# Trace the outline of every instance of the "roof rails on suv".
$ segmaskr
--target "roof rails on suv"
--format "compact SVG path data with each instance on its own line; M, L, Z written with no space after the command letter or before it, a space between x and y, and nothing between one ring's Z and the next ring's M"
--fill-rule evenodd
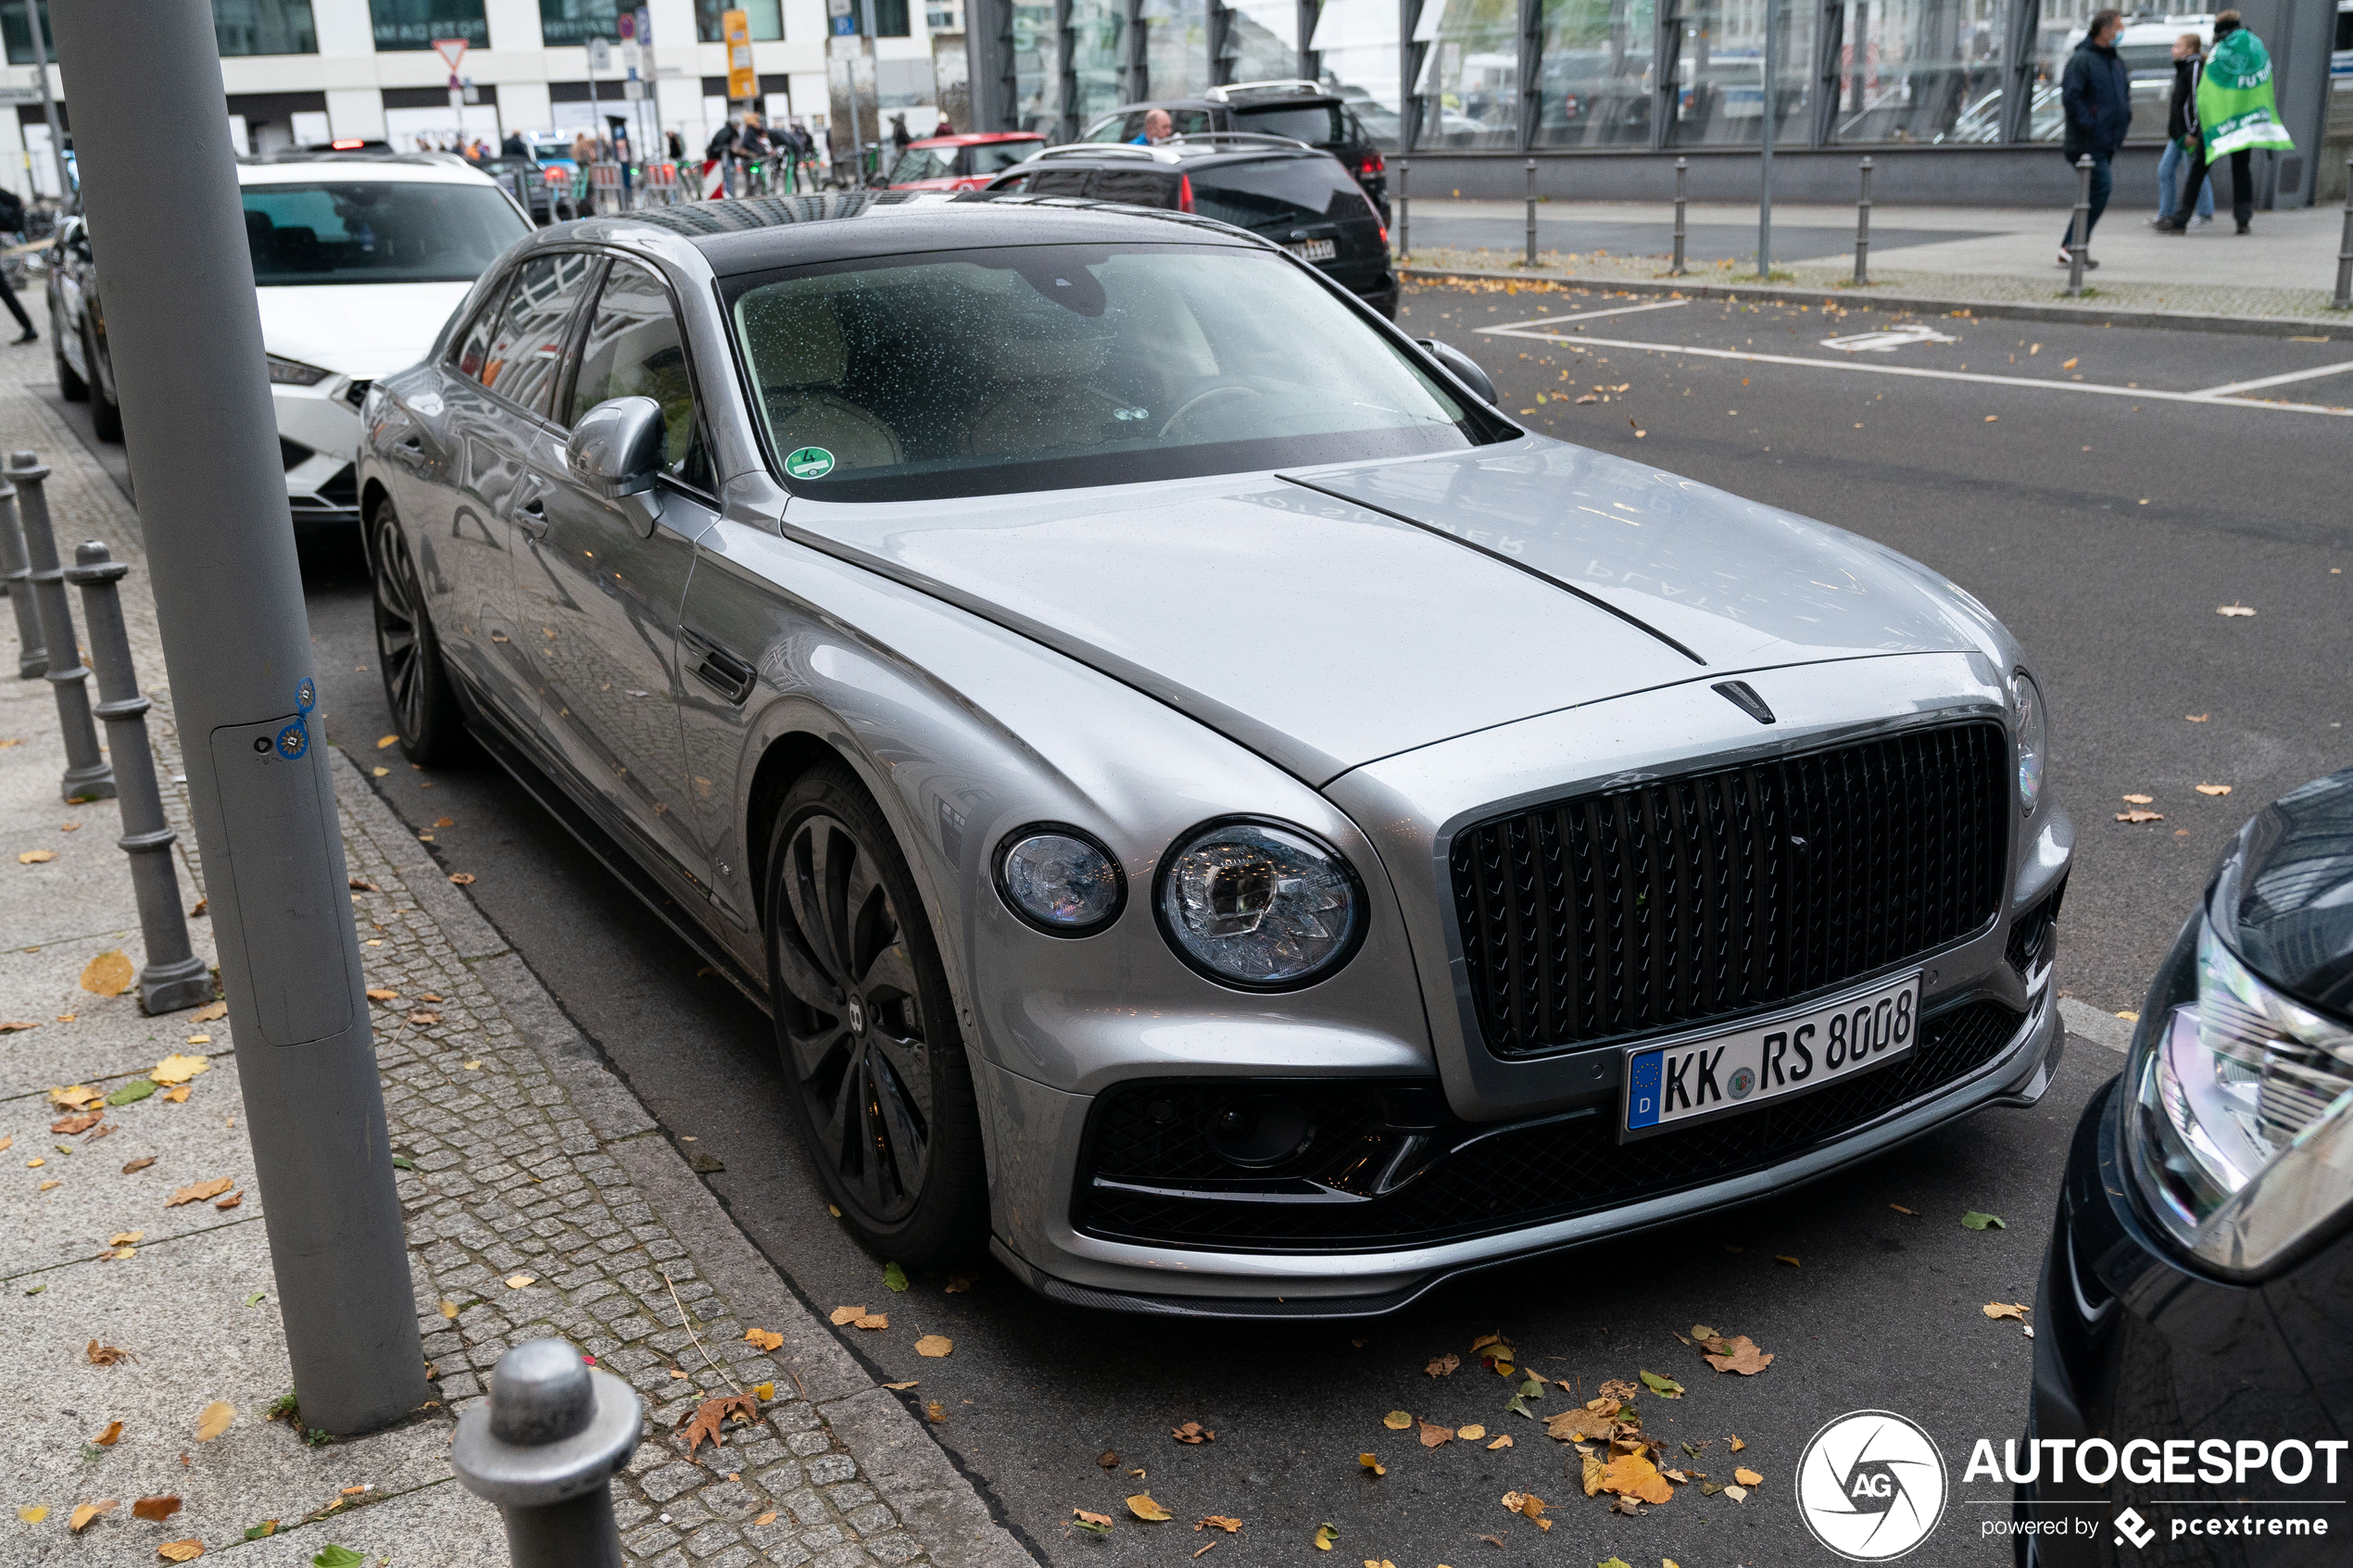
M1210 88L1202 96L1211 103L1225 104L1240 97L1294 94L1334 95L1319 82L1302 79L1275 79L1234 83Z

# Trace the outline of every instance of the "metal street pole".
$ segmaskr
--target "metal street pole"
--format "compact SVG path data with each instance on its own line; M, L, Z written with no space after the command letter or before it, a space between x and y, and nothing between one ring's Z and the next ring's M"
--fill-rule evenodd
M58 110L50 85L47 48L41 21L44 7L34 0L26 0L31 45L59 188L60 207L70 205L73 192L63 148L63 135Z
M1777 114L1777 82L1779 56L1776 0L1766 0L1764 7L1765 43L1763 69L1764 96L1761 119L1760 197L1758 281L1770 281L1772 178Z
M107 329L226 993L281 1311L303 1424L340 1435L373 1430L401 1419L429 1398L329 764L308 721L315 697L311 651L233 157L222 125L221 81L209 0L57 0L54 19L69 99L90 107L77 144L91 238L105 263ZM136 115L102 113L106 104L137 104Z

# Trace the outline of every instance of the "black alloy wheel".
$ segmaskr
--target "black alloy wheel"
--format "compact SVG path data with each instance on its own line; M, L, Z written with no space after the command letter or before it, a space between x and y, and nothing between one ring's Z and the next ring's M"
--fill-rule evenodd
M395 720L402 751L410 761L428 766L455 759L464 745L463 719L423 603L422 587L408 541L391 501L380 501L370 517L368 552L372 582L373 623L382 681Z
M988 1232L981 1135L970 1073L937 950L903 857L877 807L846 766L817 768L796 784L782 806L770 841L764 900L776 1032L796 1119L836 1205L876 1253L907 1264L954 1261L983 1249Z

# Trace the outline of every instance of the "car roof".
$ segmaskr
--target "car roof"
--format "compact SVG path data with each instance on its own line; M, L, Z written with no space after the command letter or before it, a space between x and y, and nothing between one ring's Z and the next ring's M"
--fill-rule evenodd
M1042 142L1047 139L1040 133L1028 132L974 132L919 138L910 143L910 149L985 144L1013 142Z
M1151 164L1176 169L1282 158L1338 162L1331 153L1291 139L1253 133L1213 133L1188 137L1180 136L1163 143L1140 146L1131 143L1074 143L1048 148L1019 167L1023 171L1053 167L1141 167Z
M1250 84L1239 84L1234 88L1210 90L1221 96L1197 95L1137 101L1105 111L1089 123L1128 113L1154 108L1224 108L1231 112L1243 113L1260 109L1289 108L1342 104L1347 101L1329 90L1302 91L1250 90Z
M1209 244L1255 245L1261 242L1212 220L1083 201L881 190L701 202L560 224L538 232L538 244L560 244L566 236L619 242L657 233L681 238L700 252L714 273L722 277L791 266L924 252L1065 244Z
M339 182L447 183L496 185L487 175L460 162L399 155L395 156L327 156L283 157L270 161L241 161L236 165L240 186L288 183L310 184Z

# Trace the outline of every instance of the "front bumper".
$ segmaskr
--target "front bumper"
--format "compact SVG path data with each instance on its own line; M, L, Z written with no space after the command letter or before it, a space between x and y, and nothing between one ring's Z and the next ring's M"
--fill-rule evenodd
M991 1245L998 1257L1039 1293L1077 1305L1155 1314L1240 1318L1355 1318L1396 1311L1448 1278L1671 1223L1768 1197L1833 1173L1989 1105L2030 1106L2039 1100L2056 1071L2063 1046L2046 960L2032 982L2026 1015L1982 1064L1933 1090L1785 1158L1568 1218L1437 1244L1376 1250L1220 1251L1111 1240L1076 1228L1066 1173L1084 1169L1087 1097L1068 1095L989 1064L986 1073L1000 1114L1032 1134L1052 1130L1051 1147L1033 1148L1034 1159L999 1162L999 1231ZM1554 1115L1481 1128L1487 1137L1499 1138L1560 1123Z
M311 387L274 384L271 389L293 521L297 533L357 526L359 519L355 461L361 431L359 406L369 383L333 373Z
M2033 1480L2016 1480L2017 1561L2057 1568L2090 1568L2148 1559L2246 1563L2252 1568L2312 1568L2346 1561L2347 1522L2341 1501L2353 1479L2353 1457L2341 1449L2333 1466L2318 1456L2304 1485L2280 1485L2268 1467L2216 1484L2200 1474L2208 1445L2311 1443L2343 1438L2353 1399L2353 1242L2343 1240L2262 1286L2228 1285L2193 1270L2138 1214L2123 1159L2121 1114L2129 1095L2120 1077L2095 1095L2075 1132L2034 1311L2036 1328L2029 1439L2104 1439L2120 1451L2137 1440L2178 1447L2186 1474L2136 1481L2120 1469L2104 1484L2086 1483L2071 1468L2057 1485L2020 1457L2008 1475L2034 1468ZM2145 1549L2124 1543L2125 1510L2137 1515L2133 1533L2155 1530ZM2297 1519L2315 1534L2284 1534Z

